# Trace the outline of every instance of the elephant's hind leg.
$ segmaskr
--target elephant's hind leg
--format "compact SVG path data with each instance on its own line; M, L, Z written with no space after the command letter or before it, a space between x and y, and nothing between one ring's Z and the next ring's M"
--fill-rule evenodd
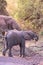
M5 57L6 51L9 49L7 47L3 49L2 53Z

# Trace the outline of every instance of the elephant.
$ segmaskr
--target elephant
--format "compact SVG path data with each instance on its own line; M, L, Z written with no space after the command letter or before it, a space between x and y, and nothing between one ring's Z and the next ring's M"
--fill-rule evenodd
M18 31L12 30L10 30L10 32L9 30L5 36L5 39L6 43L5 44L5 48L3 50L3 55L5 56L7 50L9 49L9 51L8 55L11 57L12 57L11 50L13 46L18 45L19 45L20 49L20 58L23 54L23 57L25 57L25 40L33 40L38 41L39 37L38 36L35 32L31 31L20 31L16 30Z
M13 17L4 15L0 15L0 30L3 31L5 30L6 31L15 29L20 30L21 30L20 26L19 25L15 19Z

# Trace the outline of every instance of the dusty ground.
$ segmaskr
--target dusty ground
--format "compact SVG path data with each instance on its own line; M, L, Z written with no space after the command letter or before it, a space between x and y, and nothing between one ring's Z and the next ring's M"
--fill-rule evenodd
M3 44L0 44L0 65L4 65L2 64L6 65L10 65L8 64L13 65L43 65L43 38L40 38L38 42L37 42L35 45L33 41L26 41L26 50L25 48L26 57L25 58L19 57L19 46L12 47L14 48L12 50L13 58L9 58L8 55L8 50L6 56L4 56L6 57L2 56L2 52Z

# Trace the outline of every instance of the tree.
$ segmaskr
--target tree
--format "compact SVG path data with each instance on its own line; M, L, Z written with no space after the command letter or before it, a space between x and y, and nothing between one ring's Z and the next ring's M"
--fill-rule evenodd
M6 9L7 4L6 0L0 0L0 15L9 15Z
M43 18L43 11L42 13L43 9L43 5L42 7L43 3L43 2L40 1L42 0L34 0L36 1L32 0L19 0L18 5L18 17L21 19L25 21L24 23L27 23L26 22L26 20L28 24L26 24L25 24L25 28L27 25L29 30L29 25L30 23L31 28L35 30L40 30L43 25L42 22L43 24L42 16ZM31 25L32 23L32 27Z

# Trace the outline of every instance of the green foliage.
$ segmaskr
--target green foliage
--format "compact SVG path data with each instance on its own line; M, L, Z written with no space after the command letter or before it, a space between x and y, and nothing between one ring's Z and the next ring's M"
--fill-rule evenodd
M32 29L36 30L40 30L43 25L43 21L42 17L43 17L42 11L43 5L42 7L42 2L39 0L33 1L35 0L26 0L22 1L24 0L19 0L18 5L18 9L19 7L18 12L18 17L24 20L25 22L25 27L29 29L29 28ZM27 19L28 23L27 25L26 21ZM30 23L29 21L30 19ZM29 24L30 24L30 25L29 26Z
M34 6L33 8L33 2L30 0L19 0L18 3L18 15L21 19L25 19L27 17L31 16L33 11Z
M12 1L6 0L0 0L0 13L2 11L7 13L6 10L6 6L8 6L8 9L7 9L10 15L14 18L16 18L17 21L19 21L19 23L22 28L23 29L27 30L28 29L37 30L35 31L40 31L41 27L43 27L43 1L39 0L10 0ZM7 2L6 3L6 1L7 1Z
M43 35L43 32L41 32L41 35Z

